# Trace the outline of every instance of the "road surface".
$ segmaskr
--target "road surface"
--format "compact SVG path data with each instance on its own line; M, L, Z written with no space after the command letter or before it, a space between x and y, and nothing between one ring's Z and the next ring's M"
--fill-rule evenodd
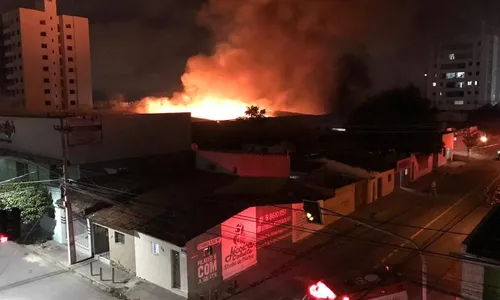
M13 243L9 242L0 244L0 299L5 300L44 300L48 299L57 300L115 300L117 299L103 292L87 282L68 271L60 268L29 252L20 246Z
M383 229L411 239L423 249L428 267L428 291L429 299L452 299L460 293L460 262L449 254L453 252L460 252L462 242L478 223L490 208L482 197L485 187L493 182L500 182L500 162L489 159L482 161L477 161L455 168L446 167L435 174L438 195L434 197L418 191L396 191L369 208L378 212L374 220L369 220L369 214L365 214L365 220ZM312 250L307 258L290 262L287 268L276 271L277 275L230 298L237 299L300 299L312 278L342 277L355 271L369 273L373 268L388 265L395 266L403 275L407 281L416 283L409 285L410 299L421 299L421 261L417 251L406 249L412 246L399 239L368 229L357 227L343 220L333 225L344 234L332 234L327 237L312 237L325 240L325 245L319 250ZM496 153L495 149L489 150Z

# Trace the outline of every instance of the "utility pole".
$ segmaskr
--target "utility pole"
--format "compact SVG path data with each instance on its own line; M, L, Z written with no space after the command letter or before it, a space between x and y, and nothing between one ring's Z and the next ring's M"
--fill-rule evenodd
M59 126L54 126L54 129L61 133L62 157L62 173L61 196L65 209L66 228L68 253L68 262L70 266L76 263L76 252L74 232L73 225L73 213L70 200L67 193L68 172L67 143L67 134L70 130L70 127L65 126L63 117L61 117Z
M336 216L340 218L346 219L359 225L364 226L373 230L375 230L388 235L402 240L412 245L419 253L421 259L422 269L422 300L427 300L427 265L426 260L421 248L411 239L379 228L358 220L350 217L325 208L319 208L322 210L332 215Z

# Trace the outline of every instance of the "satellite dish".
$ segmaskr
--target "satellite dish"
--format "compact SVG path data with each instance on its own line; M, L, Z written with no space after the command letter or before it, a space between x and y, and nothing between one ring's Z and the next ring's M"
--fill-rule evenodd
M194 152L195 150L195 152L199 150L199 148L197 144L196 143L192 143L191 148Z

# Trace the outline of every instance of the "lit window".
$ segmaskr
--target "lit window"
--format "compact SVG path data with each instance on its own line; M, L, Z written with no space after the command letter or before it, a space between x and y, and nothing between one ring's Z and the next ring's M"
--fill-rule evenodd
M451 60L455 60L455 54L453 53L448 55L450 61Z
M440 91L439 96L442 96L442 92L441 93Z
M464 86L464 82L457 82L456 85L456 87L461 88L465 87Z
M158 244L151 242L151 250L152 254L157 255L160 253L160 248L159 244Z
M474 81L474 85L477 86L478 85L478 81Z
M468 81L467 84L469 86L471 86L472 85L472 81Z
M457 78L464 78L465 76L465 72L457 72L456 75Z
M457 105L463 105L464 103L464 101L462 100L461 100L454 101L454 104Z
M436 86L436 82L433 82L432 85L434 88Z
M451 79L456 78L456 73L454 72L450 72L452 73L446 73L446 79Z

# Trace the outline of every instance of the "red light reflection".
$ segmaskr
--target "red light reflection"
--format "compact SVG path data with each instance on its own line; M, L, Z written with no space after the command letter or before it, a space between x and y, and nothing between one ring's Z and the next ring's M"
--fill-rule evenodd
M309 287L309 294L315 298L318 299L324 299L333 300L337 298L337 297L333 291L327 287L324 283L320 281L316 284ZM345 298L344 296L344 300L346 300Z
M0 243L4 243L8 241L8 237L4 236L0 236Z

